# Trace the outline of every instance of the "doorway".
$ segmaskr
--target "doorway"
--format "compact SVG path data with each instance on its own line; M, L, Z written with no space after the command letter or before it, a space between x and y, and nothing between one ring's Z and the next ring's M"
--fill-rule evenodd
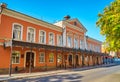
M70 66L72 66L72 55L69 55L68 60Z
M79 58L77 54L76 57L76 65L79 66Z
M29 68L30 66L30 54L31 56L31 67L34 68L34 53L32 52L27 52L26 55L26 66L25 64L26 68Z

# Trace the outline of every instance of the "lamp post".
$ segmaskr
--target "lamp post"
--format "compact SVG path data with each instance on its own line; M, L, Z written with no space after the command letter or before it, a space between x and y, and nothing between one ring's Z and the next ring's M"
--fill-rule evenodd
M65 70L66 68L66 59L64 57L63 53L63 49L64 45L63 40L64 39L63 36L65 28L66 27L62 28L62 68L63 66L63 57L65 60Z
M9 70L9 76L11 76L12 70L12 49L13 45L12 44L12 40L10 40L10 44L11 50L10 57Z
M30 64L29 69L29 73L31 73L32 69L32 65L31 67L32 63L31 61L32 59L32 41L31 39L31 44L30 55Z
M84 56L82 51L82 68L84 65Z

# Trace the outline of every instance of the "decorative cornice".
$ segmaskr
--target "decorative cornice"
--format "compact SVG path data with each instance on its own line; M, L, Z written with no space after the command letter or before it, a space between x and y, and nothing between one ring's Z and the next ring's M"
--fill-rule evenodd
M27 15L23 14L19 12L13 11L15 10L7 9L3 9L2 14L15 18L26 21L27 22L28 22L38 25L48 28L54 30L62 32L62 28L60 27L49 23L38 19Z
M86 39L96 42L100 44L102 44L102 42L93 38L92 38L88 36L86 36Z

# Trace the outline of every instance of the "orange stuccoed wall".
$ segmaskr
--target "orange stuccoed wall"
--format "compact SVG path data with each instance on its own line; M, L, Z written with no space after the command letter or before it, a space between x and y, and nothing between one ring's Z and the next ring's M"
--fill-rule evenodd
M61 32L59 31L54 30L41 26L36 25L22 20L11 17L4 15L0 15L1 20L0 21L1 25L0 23L0 38L4 38L11 39L12 37L12 27L13 23L17 23L22 25L23 27L22 41L26 41L27 40L26 36L27 38L27 27L31 27L35 28L36 33L35 38L35 42L38 43L39 41L39 30L45 30L46 32L46 44L48 44L48 38L49 32L53 32L55 36L55 45L57 45L57 34L61 34ZM4 48L1 44L0 47L0 68L9 68L10 59L11 49L9 48L4 49ZM20 67L24 67L25 61L24 62L25 58L24 60L25 57L26 51L30 50L29 51L31 50L28 48L13 47L13 50L17 50L20 51L20 54L23 55L25 56L23 58L20 58L20 64L15 64L11 65L14 67L16 66ZM37 49L33 49L33 50L35 53L36 57L35 66L45 66L45 63L41 64L43 63L39 63L39 52L41 52L41 49L40 51ZM56 64L55 65L56 61L56 52L54 51L47 50L46 53L47 55L52 52L53 54L54 52L54 63L49 63L47 59L46 61L48 66L55 66ZM48 56L45 58L48 59ZM42 51L44 51L43 49Z
M49 34L47 33L52 32L55 34L55 46L57 43L57 34L61 34L61 32L54 30L41 26L36 25L22 20L11 17L4 15L1 16L1 22L2 20L0 28L1 29L0 32L0 37L7 38L11 39L12 37L12 27L13 23L17 23L22 25L23 27L23 41L26 41L27 40L26 36L27 38L27 27L31 27L35 28L36 34L35 38L35 42L39 43L37 42L39 42L39 37L38 39L39 35L39 30L45 30L46 32L46 38L47 36L48 37ZM46 44L48 44L48 38L47 38L46 39Z

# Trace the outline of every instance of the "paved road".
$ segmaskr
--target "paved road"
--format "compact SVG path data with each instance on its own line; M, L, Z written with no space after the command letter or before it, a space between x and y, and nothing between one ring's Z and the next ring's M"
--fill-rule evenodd
M53 75L40 77L39 76L32 78L34 77L30 78L20 79L14 80L10 80L7 82L120 82L120 65L116 66L112 66L97 68L88 70L80 71L79 69L70 71L71 72L62 73L58 73Z

